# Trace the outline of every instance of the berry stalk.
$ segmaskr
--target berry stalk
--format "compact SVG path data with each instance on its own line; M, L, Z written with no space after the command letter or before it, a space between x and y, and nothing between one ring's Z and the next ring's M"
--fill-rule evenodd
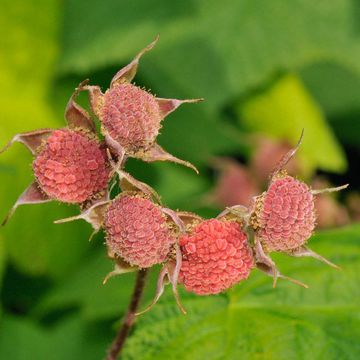
M149 269L142 269L137 272L137 276L135 285L131 300L126 314L122 324L115 337L111 345L108 350L106 360L116 360L120 354L123 348L126 341L128 335L134 323L135 319L135 314L138 308L144 289L146 281L146 277Z

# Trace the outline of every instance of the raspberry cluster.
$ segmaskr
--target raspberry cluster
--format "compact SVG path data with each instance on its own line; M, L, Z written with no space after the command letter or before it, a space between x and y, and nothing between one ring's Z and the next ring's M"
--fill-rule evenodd
M280 273L268 253L280 251L293 256L311 256L336 267L326 259L310 250L306 245L315 227L314 197L319 193L340 190L347 186L313 191L309 186L287 174L284 167L296 152L300 144L285 155L273 173L267 191L253 199L253 203L248 207L236 205L226 209L214 219L204 219L196 214L173 210L163 206L157 193L148 185L137 180L123 169L129 156L147 161L171 161L196 169L193 165L168 153L156 143L163 119L183 103L197 102L202 99L183 100L159 98L131 83L136 73L140 57L155 46L156 40L137 54L132 62L123 68L113 77L109 88L104 94L98 86L82 82L72 95L65 111L67 126L60 129L43 129L15 135L3 151L15 142L22 142L34 156L33 166L34 180L18 199L6 218L5 223L19 205L55 201L76 204L82 209L79 216L57 221L57 223L80 219L90 222L95 230L104 229L108 256L115 262L115 269L107 277L125 272L148 268L161 263L156 297L150 307L159 299L166 283L170 281L177 302L181 310L185 311L180 303L177 291L177 283L183 284L186 290L199 295L218 294L247 279L252 269L256 267L274 278L285 278L302 285L298 281L288 278ZM97 132L93 117L75 102L79 91L88 91L91 109L100 123L101 138ZM117 175L122 192L112 200L110 195L113 180Z

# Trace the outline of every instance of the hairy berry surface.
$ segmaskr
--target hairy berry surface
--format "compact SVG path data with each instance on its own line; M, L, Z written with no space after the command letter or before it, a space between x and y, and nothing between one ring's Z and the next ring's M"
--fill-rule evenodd
M257 235L265 245L268 251L285 251L295 249L303 245L313 232L315 225L314 198L308 186L290 176L285 177L274 180L270 185L268 190L263 198L260 198L262 202L258 216L258 224Z
M216 294L225 290L240 281L247 278L254 264L252 252L247 242L247 237L239 223L232 221L222 221L215 219L210 219L202 222L196 226L189 235L185 235L180 238L180 242L183 258L179 281L183 283L186 289L199 295Z
M126 195L121 195L112 202L108 208L105 215L105 228L107 235L107 244L112 251L132 265L138 266L141 268L148 268L155 264L165 261L172 245L175 240L168 226L166 216L162 213L161 209L146 198Z
M109 133L110 136L126 149L136 151L140 149L149 147L155 140L159 132L161 120L160 110L155 97L146 91L130 83L124 83L114 86L105 93L101 119L104 127Z
M109 170L107 165L106 154L97 141L83 132L66 129L61 129L53 132L41 149L33 163L34 174L40 187L49 197L63 202L72 203L81 203L85 201L106 188L109 180Z

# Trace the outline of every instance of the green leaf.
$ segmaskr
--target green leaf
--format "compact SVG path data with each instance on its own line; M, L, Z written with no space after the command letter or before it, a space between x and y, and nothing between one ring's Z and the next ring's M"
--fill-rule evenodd
M34 311L36 315L43 315L55 310L75 306L79 307L83 316L90 319L95 318L109 317L119 315L126 307L131 294L133 279L133 274L126 274L109 280L107 284L103 286L102 282L105 277L113 268L112 262L106 256L105 251L99 251L84 262L71 274L54 288L40 303L38 307Z
M294 70L320 60L332 60L360 73L360 45L357 30L353 25L358 17L351 0L336 0L329 2L314 2L310 0L274 2L263 0L225 0L220 3L216 0L186 1L177 6L165 0L148 1L141 0L129 5L126 1L109 0L106 7L97 1L67 0L65 10L64 50L60 64L61 74L78 73L88 73L92 70L125 63L140 49L160 32L161 40L155 49L144 58L140 72L150 79L151 87L161 91L169 88L166 83L173 80L172 91L179 91L187 96L201 96L207 98L209 108L214 109L227 102L232 97L249 90L267 80L278 70Z
M74 360L78 359L97 360L104 356L106 347L110 340L111 333L100 324L88 323L77 317L68 318L53 328L44 328L28 320L23 318L6 315L1 321L0 342L0 358L4 359L19 360L29 359L44 360Z
M360 116L360 76L356 73L333 63L326 63L314 64L301 70L301 76L307 88L324 110L327 118L341 141L347 144L358 146L359 144L360 123L358 120Z
M283 256L274 256L282 272L309 284L310 289L304 289L285 281L280 281L276 289L272 288L271 279L255 270L247 281L236 286L225 295L204 297L187 295L184 304L188 311L186 316L181 315L173 303L164 300L149 313L141 318L137 328L127 344L123 358L128 359L207 359L315 359L358 359L360 355L359 337L360 333L360 290L358 285L360 278L360 225L354 225L346 228L319 233L310 240L310 247L339 264L343 270L338 272L313 259L296 259Z
M3 276L4 271L6 262L6 251L4 242L2 237L0 235L0 289L1 287Z
M37 359L46 359L46 354L50 353L50 345L46 338L47 336L44 334L35 326L31 322L19 320L15 318L9 318L3 317L1 320L0 345L0 357L5 359L10 358L14 360L22 360L28 358L30 353L32 358Z
M346 168L346 160L343 152L340 146L326 122L321 110L308 92L299 78L295 75L286 75L280 79L270 88L262 93L251 98L243 104L239 105L238 110L241 121L247 129L281 139L286 139L295 144L299 138L303 128L306 131L301 148L299 152L299 158L305 173L310 174L317 168L330 171L339 172L343 172Z
M331 4L309 0L281 2L271 2L264 0L226 0L221 3L215 0L192 1L188 0L180 6L164 0L149 1L141 0L129 5L125 1L109 0L106 7L96 1L68 0L65 7L64 51L61 56L59 71L64 76L76 73L88 77L89 73L110 67L115 68L123 66L160 32L161 38L154 50L142 59L136 80L163 97L203 97L207 100L202 104L178 111L165 123L160 142L171 152L192 161L197 165L205 163L211 156L224 152L241 153L241 144L218 117L219 112L232 103L234 99L266 84L276 74L283 71L297 72L309 65L323 61L330 61L340 65L354 73L360 74L360 42L356 29L352 26L355 16L352 0L334 0ZM314 158L306 163L304 154L304 165L309 172L319 165L322 169L341 172L346 168L345 159L331 132L323 126L319 129L319 120L315 119L315 129L321 131L321 150L309 154ZM318 140L318 131L312 133L312 139ZM313 119L321 116L310 109ZM303 109L308 115L307 103ZM310 129L306 135L310 142ZM76 15L82 13L81 19Z
M84 319L93 320L112 318L119 318L127 308L132 292L135 280L134 273L123 274L110 279L104 286L102 282L108 273L113 270L114 266L113 262L108 259L104 251L99 251L84 262L76 270L49 292L34 310L35 317L42 317L52 312L66 308L77 306ZM149 284L148 289L145 295L145 301L149 301L154 295L154 285L156 281L158 271L154 270L149 278Z

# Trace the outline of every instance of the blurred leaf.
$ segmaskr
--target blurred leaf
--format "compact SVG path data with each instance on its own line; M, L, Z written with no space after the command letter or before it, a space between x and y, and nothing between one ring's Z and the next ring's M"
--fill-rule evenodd
M87 253L92 250L87 240L91 232L86 224L82 223L73 223L66 226L53 224L54 220L67 217L78 212L78 210L70 209L63 204L50 203L36 205L24 206L19 208L14 216L2 231L6 240L6 245L8 253L11 258L17 266L19 270L28 274L39 275L48 275L54 278L60 278L69 273Z
M105 252L98 252L84 263L52 291L48 294L35 310L36 315L42 315L55 310L73 306L79 306L84 317L89 318L97 318L117 316L127 307L128 300L131 294L133 280L134 280L133 274L126 274L109 280L107 284L103 286L102 282L105 277L113 268L112 262L106 257Z
M6 259L5 244L2 237L0 235L0 290L1 288L2 281L3 277L3 273L5 268Z
M358 359L360 355L359 337L360 333L360 289L358 285L360 278L360 225L355 225L347 228L320 233L312 238L310 244L312 248L336 262L344 269L340 273L313 259L295 259L277 255L278 263L283 273L306 282L310 285L310 289L303 289L285 281L280 281L276 289L272 289L270 279L256 270L246 282L235 287L224 296L199 297L188 296L184 303L188 311L187 317L179 314L174 305L163 301L148 314L141 318L137 328L127 344L123 359L192 359L319 359Z
M303 81L306 87L317 101L330 117L338 116L347 112L360 109L360 76L346 68L338 65L332 62L320 62L308 66L303 69L300 74Z
M326 60L341 64L355 73L360 73L360 41L354 25L357 19L351 0L333 0L331 4L309 0L280 2L271 2L264 0L226 0L221 3L214 0L198 1L188 0L180 6L164 0L142 0L135 2L108 0L105 6L97 1L67 0L65 8L63 39L63 49L59 69L60 75L79 74L84 77L109 67L121 67L160 32L161 39L156 48L142 59L136 81L148 87L163 97L203 97L207 100L202 104L188 107L175 113L166 121L160 143L169 151L198 165L206 163L211 156L224 152L241 153L241 143L237 135L226 129L226 124L217 117L220 110L232 103L233 99L262 85L280 71L297 71L310 64ZM321 167L327 170L338 171L345 169L345 162L338 149L332 146L330 156L323 158L327 148L323 148L317 157ZM308 171L315 166L307 163Z
M159 138L159 142L167 151L176 156L199 165L208 164L209 160L216 154L238 150L242 145L241 140L237 133L217 119L200 110L200 105L190 105L183 109L179 109L171 115L165 120L161 135Z
M0 346L0 358L18 360L23 360L29 357L30 353L32 358L37 359L46 359L47 354L49 354L51 345L48 340L48 336L35 326L31 322L14 318L7 318L5 317L1 319Z
M1 38L3 54L0 58L0 81L1 85L0 110L2 120L0 138L1 147L17 133L44 127L57 127L65 125L60 118L56 120L55 115L48 103L47 94L53 78L55 61L58 52L57 35L60 11L57 0L26 1L17 0L4 2L0 16L0 20L7 35ZM1 236L6 243L8 255L23 272L39 275L48 274L53 277L61 277L71 269L85 253L88 246L86 239L82 234L84 227L77 224L66 229L53 225L51 221L68 215L69 211L64 204L61 208L55 204L33 206L25 206L19 209L6 228L1 230ZM2 218L31 181L31 157L26 149L20 145L15 145L4 154L1 154L1 186L0 190L1 216Z
M66 360L91 359L98 360L104 356L106 347L109 341L108 336L108 332L99 325L96 330L93 324L85 322L78 318L71 318L64 321L54 328L50 329L43 328L27 320L15 317L7 316L1 320L0 345L0 359L22 360L26 359L47 360Z
M336 132L340 140L344 143L359 146L360 120L360 76L352 71L332 63L325 62L312 65L301 70L301 76L306 86L324 110L329 121Z
M356 24L358 17L351 0L335 0L331 2L314 2L310 0L274 2L263 0L225 0L220 3L215 0L187 0L180 5L164 0L142 0L130 3L126 1L108 0L105 6L97 1L67 0L65 8L65 25L63 34L64 50L59 69L63 74L84 73L111 65L121 65L127 61L157 34L161 33L161 41L155 50L145 57L141 70L149 79L152 88L170 91L180 91L187 96L204 96L208 101L208 107L215 108L242 92L247 91L270 77L274 72L284 69L293 70L320 60L328 59L341 63L359 73L360 44ZM166 80L172 81L170 90Z
M113 270L114 264L105 256L105 251L101 251L91 257L85 262L72 274L67 278L45 297L34 310L35 316L43 316L57 310L74 306L78 306L83 317L89 320L108 318L119 318L128 306L135 280L134 273L125 274L112 278L104 285L102 284L103 280L108 273ZM157 275L157 270L154 270L150 278L148 291L145 296L145 300L148 300L154 296L154 285Z
M243 104L239 105L238 110L241 122L245 125L246 128L259 133L281 139L286 139L295 145L298 140L302 130L305 129L305 134L299 155L300 160L305 173L310 174L317 168L330 171L341 172L346 169L346 160L340 145L336 140L331 130L328 126L319 107L315 102L307 91L299 78L294 75L286 75L279 80L269 89L262 93L251 98Z

